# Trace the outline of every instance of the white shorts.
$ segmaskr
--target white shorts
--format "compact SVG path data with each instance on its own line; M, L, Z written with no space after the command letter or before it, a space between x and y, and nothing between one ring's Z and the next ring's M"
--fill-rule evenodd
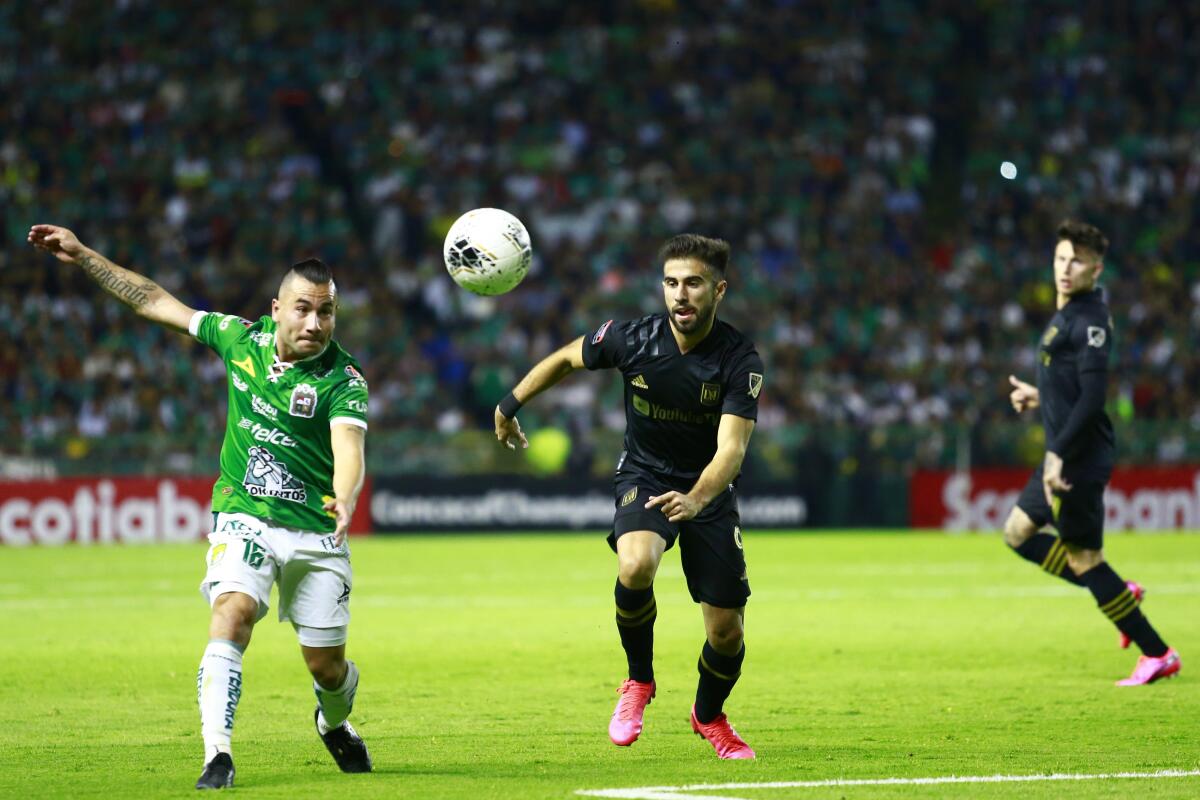
M254 598L258 604L258 621L267 614L272 583L279 582L279 620L292 622L304 639L305 629L343 629L340 638L334 630L324 637L323 645L345 643L344 630L349 621L349 601L353 581L349 548L346 543L334 549L332 534L307 532L272 525L262 519L239 513L214 513L214 530L209 535L210 547L206 557L207 571L199 589L211 606L218 596L230 592L241 592Z

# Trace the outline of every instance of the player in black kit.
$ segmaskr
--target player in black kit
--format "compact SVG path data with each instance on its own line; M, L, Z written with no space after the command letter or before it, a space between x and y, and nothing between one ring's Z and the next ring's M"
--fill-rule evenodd
M716 319L717 308L726 293L729 246L723 241L686 233L670 239L660 251L666 311L630 321L608 321L539 362L496 407L496 438L510 448L528 444L515 417L518 408L574 370L618 368L623 375L627 430L614 481L616 508L609 544L618 556L619 571L615 589L617 626L630 670L608 728L615 745L630 746L642 731L644 710L655 693L652 653L656 606L652 582L664 552L678 540L689 592L702 609L707 636L698 662L699 682L691 717L692 729L710 742L721 758L755 758L754 752L730 726L721 707L739 677L745 652L743 641L744 607L749 594L735 485L754 426L764 370L753 344L729 324Z
M1047 448L1042 466L1032 475L1005 523L1005 542L1024 558L1040 565L1046 571L1091 591L1102 612L1119 628L1122 648L1134 641L1143 652L1130 678L1117 682L1121 686L1143 685L1178 673L1181 663L1178 653L1161 639L1139 608L1144 590L1137 583L1123 581L1103 558L1104 490L1114 465L1115 443L1112 425L1104 410L1113 331L1111 317L1101 289L1096 287L1108 241L1096 227L1070 220L1058 227L1054 263L1058 310L1041 338L1035 387L1010 375L1010 401L1016 411L1040 407ZM1058 536L1040 530L1049 524L1057 528Z

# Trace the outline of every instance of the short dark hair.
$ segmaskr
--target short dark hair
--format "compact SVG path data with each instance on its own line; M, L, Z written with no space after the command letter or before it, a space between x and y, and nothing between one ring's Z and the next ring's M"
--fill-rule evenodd
M284 276L284 281L292 274L315 284L321 284L333 281L333 276L331 270L323 261L315 257L300 261L292 265Z
M1110 242L1097 227L1080 221L1072 220L1064 220L1057 229L1057 241L1067 240L1077 249L1084 249L1093 253L1099 258L1103 258Z
M723 239L706 237L698 234L685 233L672 237L659 249L659 261L663 262L673 259L696 259L708 266L718 280L722 280L727 272L731 246Z

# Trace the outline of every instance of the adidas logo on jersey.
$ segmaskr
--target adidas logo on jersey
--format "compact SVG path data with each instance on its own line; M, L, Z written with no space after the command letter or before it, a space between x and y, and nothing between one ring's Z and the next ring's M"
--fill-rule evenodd
M639 374L631 380L631 385L636 388L644 389L648 390L648 385L645 380L643 375Z

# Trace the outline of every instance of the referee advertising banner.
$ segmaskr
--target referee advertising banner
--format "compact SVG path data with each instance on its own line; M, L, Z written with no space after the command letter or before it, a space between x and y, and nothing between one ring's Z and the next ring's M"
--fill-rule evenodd
M599 530L611 528L615 504L611 481L538 480L513 476L490 476L467 479L460 478L438 479L375 478L370 503L372 525L375 532L574 530ZM798 488L789 485L757 485L739 493L738 501L743 525L748 528L798 528L808 524L808 503Z

